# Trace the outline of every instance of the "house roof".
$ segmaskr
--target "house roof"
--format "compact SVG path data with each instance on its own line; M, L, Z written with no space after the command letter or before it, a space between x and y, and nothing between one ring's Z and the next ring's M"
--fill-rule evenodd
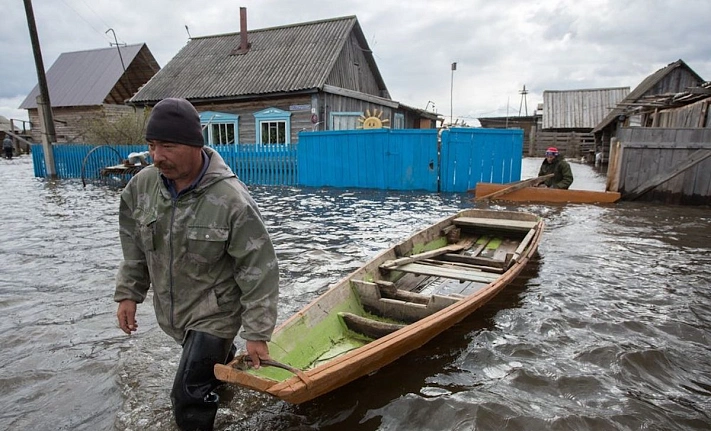
M542 129L591 129L595 127L629 92L629 87L585 89L558 91L547 90L543 92L543 98Z
M647 77L633 90L623 99L619 101L620 105L628 105L637 101L652 89L669 74L680 68L685 69L699 84L705 81L683 61L680 59L658 70ZM607 114L602 121L597 124L593 130L593 134L603 129L613 121L616 117L624 112L624 108L616 107Z
M232 55L233 50L240 45L241 33L234 33L192 38L167 65L130 99L131 104L151 104L167 97L181 97L195 101L209 99L234 98L259 95L312 91L323 88L351 34L354 34L381 89L387 91L367 42L355 15L337 18L248 31L249 50L244 54Z
M159 70L159 66L145 44L135 44L126 46L62 53L47 72L46 77L50 95L50 102L53 107L88 106L100 105L104 103L121 104L143 84ZM37 108L36 98L39 94L39 85L36 85L18 108L23 109L32 109ZM125 88L115 89L120 80L125 84Z

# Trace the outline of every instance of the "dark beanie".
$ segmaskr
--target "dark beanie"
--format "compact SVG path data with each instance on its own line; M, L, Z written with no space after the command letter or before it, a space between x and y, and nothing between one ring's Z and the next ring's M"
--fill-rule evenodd
M185 99L179 98L166 98L155 105L151 112L146 129L146 141L156 140L193 146L200 147L204 146L204 140L199 115L193 105Z

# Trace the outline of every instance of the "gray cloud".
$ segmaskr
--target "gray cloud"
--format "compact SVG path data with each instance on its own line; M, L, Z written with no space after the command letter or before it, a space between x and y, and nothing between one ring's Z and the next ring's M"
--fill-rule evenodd
M114 37L105 31L113 27L120 42L132 44L145 42L162 67L187 43L186 24L192 37L239 31L239 6L248 7L248 27L255 29L347 15L357 15L392 97L409 105L424 108L428 101L433 101L439 112L449 117L450 97L455 116L471 120L478 116L504 115L518 110L522 85L527 86L529 112L540 101L543 90L635 86L656 69L681 58L706 80L711 74L711 34L708 30L711 3L706 0L630 0L622 3L605 0L560 0L495 2L486 0L455 1L451 0L381 0L376 2L315 0L296 2L285 0L243 0L240 4L229 0L201 1L141 0L33 0L45 68L49 68L61 53L109 46ZM0 115L26 118L26 114L7 104L21 101L37 82L24 7L19 0L3 6L4 21L0 29ZM458 62L457 72L451 73L450 63Z

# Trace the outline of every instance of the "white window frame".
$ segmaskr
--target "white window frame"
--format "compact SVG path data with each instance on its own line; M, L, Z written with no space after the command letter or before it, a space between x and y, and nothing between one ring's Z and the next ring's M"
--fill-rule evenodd
M353 130L357 129L359 124L362 124L358 120L364 117L364 112L331 112L329 120L329 130ZM342 117L353 118L353 128L349 129L335 128L335 125L340 122L335 121L335 117Z
M238 125L239 115L227 113L208 111L200 113L201 123L203 134L206 140L206 144L211 145L235 145L239 144L239 127ZM213 126L217 126L219 130L223 128L226 130L229 126L233 128L234 138L234 143L224 142L217 142Z
M277 108L272 107L258 112L254 114L255 120L255 135L257 145L286 145L291 144L291 113ZM262 143L262 125L265 123L269 123L284 124L284 142L266 143Z

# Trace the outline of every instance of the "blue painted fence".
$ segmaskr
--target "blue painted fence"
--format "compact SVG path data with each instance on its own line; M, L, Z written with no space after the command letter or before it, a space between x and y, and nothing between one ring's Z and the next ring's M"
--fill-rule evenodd
M429 130L396 130L381 129L323 132L303 132L299 134L297 161L300 185L315 187L325 186L386 189L397 190L437 190L437 131L433 129Z
M443 131L442 136L440 176L441 176L441 192L463 192L475 187L477 182L506 183L520 180L523 143L523 129L457 128Z
M416 190L450 192L465 192L475 187L477 182L503 183L520 180L523 139L523 131L519 129L505 129L462 128L442 131L441 138L435 129L399 130L388 129L315 132L300 132L298 145L224 145L212 146L225 160L232 170L247 184L347 187L398 190ZM54 146L56 170L59 178L97 178L104 167L120 164L131 152L146 151L146 145L102 147L63 144ZM46 177L42 145L32 145L32 153L36 177Z
M296 145L217 145L212 147L223 157L230 168L247 184L276 185L297 185L296 156ZM54 146L55 165L58 177L63 178L73 178L100 179L102 169L110 166L119 165L130 153L146 151L147 145L92 146L88 145L63 144ZM46 176L46 168L43 148L39 143L31 146L35 176L40 177Z

